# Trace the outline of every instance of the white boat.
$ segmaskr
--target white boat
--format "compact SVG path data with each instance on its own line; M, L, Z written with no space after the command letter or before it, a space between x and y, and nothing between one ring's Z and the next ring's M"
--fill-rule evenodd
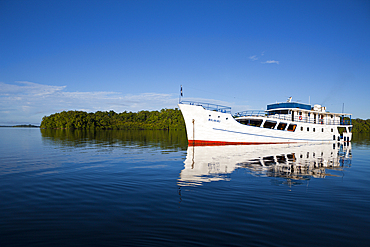
M252 144L271 144L294 143L321 143L343 141L347 142L352 140L352 132L351 114L326 112L326 107L319 105L310 106L312 105L296 102L292 102L290 97L287 102L269 104L266 111L249 111L239 112L233 115L231 113L231 108L212 104L186 101L180 101L179 107L184 117L189 145L229 145Z

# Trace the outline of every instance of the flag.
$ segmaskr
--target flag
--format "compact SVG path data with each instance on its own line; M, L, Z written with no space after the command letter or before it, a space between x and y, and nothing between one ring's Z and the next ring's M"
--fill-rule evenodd
M181 98L183 95L182 86L181 84L181 88L180 92Z

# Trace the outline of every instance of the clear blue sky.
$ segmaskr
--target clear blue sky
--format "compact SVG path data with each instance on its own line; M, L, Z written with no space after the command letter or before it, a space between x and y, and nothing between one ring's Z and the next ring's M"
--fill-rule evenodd
M0 0L0 124L39 124L43 116L66 110L82 110L90 112L112 110L119 112L125 111L154 110L177 107L180 85L183 85L184 99L221 103L233 107L233 112L250 109L265 109L267 104L285 100L290 96L302 103L324 104L330 112L341 112L344 103L346 112L352 113L354 118L370 119L370 0L328 1L231 1L192 1L188 0L180 1L132 1L44 1Z

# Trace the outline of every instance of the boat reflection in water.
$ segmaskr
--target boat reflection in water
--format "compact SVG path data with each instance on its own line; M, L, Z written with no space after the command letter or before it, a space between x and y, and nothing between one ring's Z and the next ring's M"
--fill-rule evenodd
M340 176L331 174L330 171L337 170L343 170L343 168L350 167L352 155L351 152L351 143L336 143L332 144L287 144L265 145L241 145L219 146L188 146L184 168L181 172L178 182L178 186L196 186L206 182L226 180L230 180L230 175L234 170L246 168L253 176L282 178L284 184L293 185L302 183L301 180L308 180L312 178L323 178L327 176Z

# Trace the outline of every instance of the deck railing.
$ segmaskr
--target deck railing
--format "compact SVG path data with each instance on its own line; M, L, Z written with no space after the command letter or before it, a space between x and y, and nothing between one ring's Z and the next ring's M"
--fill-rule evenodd
M208 110L215 111L223 113L227 113L231 114L231 107L230 107L219 105L208 103L197 102L189 101L181 101L180 104L187 104L192 105L201 106L205 109Z
M259 110L247 110L249 111L244 111L235 113L233 117L265 117L273 119L277 119L281 120L299 122L316 124L335 125L352 125L352 123L351 119L345 119L341 117L341 119L339 120L325 119L316 119L316 120L311 118L300 116L294 116L292 119L292 116L287 114L280 114L268 115L265 111Z

